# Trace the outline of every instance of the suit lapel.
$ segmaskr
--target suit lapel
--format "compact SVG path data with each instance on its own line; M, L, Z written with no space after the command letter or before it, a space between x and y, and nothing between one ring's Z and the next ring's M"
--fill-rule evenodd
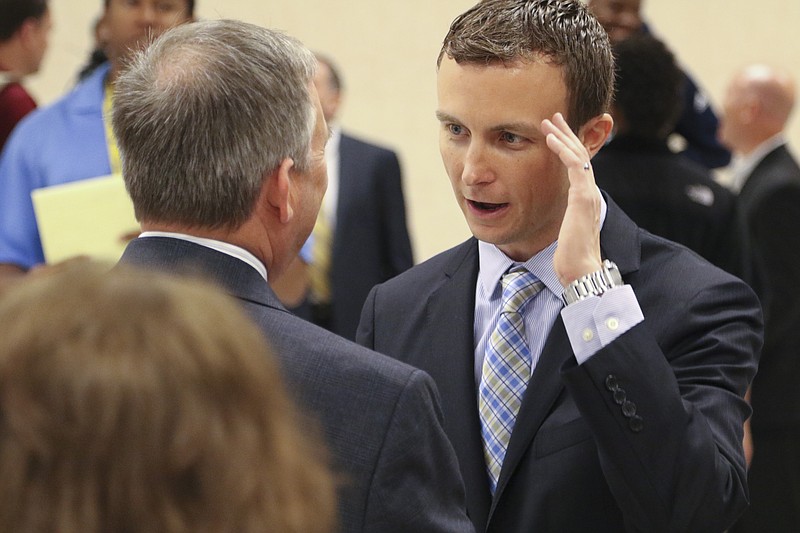
M473 238L456 249L454 256L444 269L445 279L441 286L432 293L427 303L427 331L432 332L428 344L432 355L427 359L433 363L427 370L436 381L442 401L447 432L456 451L467 492L467 506L471 519L478 524L485 524L491 502L481 440L477 403L477 392L474 374L474 323L475 289L478 270L477 243Z

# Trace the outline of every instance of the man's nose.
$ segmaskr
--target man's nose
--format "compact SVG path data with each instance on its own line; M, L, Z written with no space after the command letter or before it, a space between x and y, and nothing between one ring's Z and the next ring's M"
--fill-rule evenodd
M486 147L478 142L472 142L467 150L462 173L462 180L465 185L475 185L492 181L494 178L494 172L491 163L491 158Z

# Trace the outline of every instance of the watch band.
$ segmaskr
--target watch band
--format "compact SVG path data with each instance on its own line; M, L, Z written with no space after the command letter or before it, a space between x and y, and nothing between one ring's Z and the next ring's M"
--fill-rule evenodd
M562 296L563 301L567 306L592 296L598 296L612 288L624 285L620 272L615 263L608 260L604 260L601 269L586 275L573 281L566 286Z

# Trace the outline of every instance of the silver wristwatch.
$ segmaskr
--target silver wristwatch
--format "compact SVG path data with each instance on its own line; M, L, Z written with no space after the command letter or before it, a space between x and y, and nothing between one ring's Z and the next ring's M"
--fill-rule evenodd
M584 276L571 282L565 289L562 295L563 300L567 306L591 296L598 296L612 288L624 285L620 272L615 263L608 260L604 260L601 269Z

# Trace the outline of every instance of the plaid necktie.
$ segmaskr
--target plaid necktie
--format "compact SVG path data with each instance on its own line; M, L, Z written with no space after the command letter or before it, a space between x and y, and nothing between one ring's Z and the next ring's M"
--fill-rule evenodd
M542 282L522 267L516 267L503 276L501 282L503 290L500 317L488 343L482 369L482 374L479 390L479 408L485 457L490 480L490 490L494 494L515 422L531 373L531 353L525 337L524 318L521 313L524 307L543 287Z

